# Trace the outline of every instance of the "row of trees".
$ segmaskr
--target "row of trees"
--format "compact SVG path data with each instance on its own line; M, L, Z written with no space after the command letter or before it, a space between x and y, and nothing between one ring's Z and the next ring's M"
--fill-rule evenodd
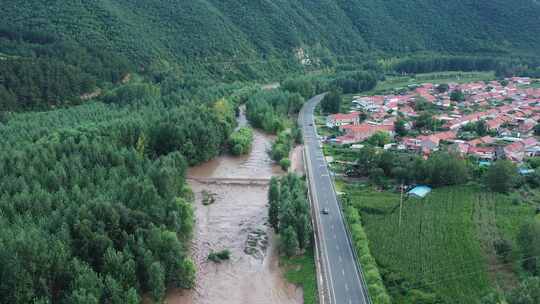
M414 155L390 152L390 151L379 152L374 148L368 146L363 148L358 152L355 163L349 167L347 172L349 175L362 176L369 176L376 184L384 184L386 178L392 178L405 183L426 183L435 186L439 186L460 184L465 182L469 173L466 162L447 153L440 152L433 155L427 160L423 160L420 156Z
M508 192L519 183L516 166L509 161L499 160L487 169L482 169L467 160L446 152L437 152L433 154L426 160L418 155L388 151L381 152L370 146L361 149L356 155L354 164L348 166L346 173L351 176L363 176L368 177L375 183L382 186L388 186L389 179L393 179L400 183L411 184L422 183L431 185L435 187L464 184L473 179L483 182L490 190L504 193Z
M280 179L273 177L271 181L268 195L270 207L269 208L269 222L272 227L280 236L282 252L288 256L292 256L310 247L312 243L312 231L310 209L307 199L307 191L304 180L294 174L288 174Z
M378 79L377 75L373 72L369 71L356 71L354 72L346 72L338 73L335 78L333 82L333 86L339 88L343 93L348 94L357 93L367 91L374 89L377 85Z
M276 162L280 164L281 168L285 171L287 171L291 163L288 157L291 151L295 144L302 144L302 134L300 128L295 127L291 130L286 130L279 133L276 139L273 143L270 152L270 157Z
M495 70L499 67L500 61L494 58L478 57L440 56L413 56L397 62L391 68L399 73L413 74L446 71L491 71Z
M304 102L304 98L298 93L291 93L287 91L277 90L268 90L264 91L260 91L249 98L246 104L247 113L246 114L248 119L253 126L270 133L277 133L285 129L285 123L288 117L299 112Z

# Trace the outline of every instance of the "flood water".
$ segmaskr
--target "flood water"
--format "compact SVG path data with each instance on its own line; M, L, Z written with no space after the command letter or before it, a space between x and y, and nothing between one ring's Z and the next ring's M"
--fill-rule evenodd
M195 289L190 291L171 291L167 297L167 304L244 304L302 303L302 290L286 282L278 265L278 258L275 237L267 224L267 184L255 185L237 183L227 183L225 179L268 179L276 175L282 174L281 170L273 164L267 153L273 138L255 130L252 150L248 155L240 157L222 156L199 166L191 168L188 172L189 182L196 197L195 208L196 222L191 254L197 266L197 280ZM231 260L218 264L208 261L208 253L219 250L227 249L231 251ZM219 183L211 183L198 181L194 179L224 179ZM204 197L209 195L214 198L214 203L207 205L203 204ZM240 126L247 124L243 110L238 122Z

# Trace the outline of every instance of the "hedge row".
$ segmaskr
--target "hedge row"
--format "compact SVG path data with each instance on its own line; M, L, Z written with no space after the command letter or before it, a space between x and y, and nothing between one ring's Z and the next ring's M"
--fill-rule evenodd
M362 266L363 271L368 290L374 304L390 304L392 301L385 287L376 262L370 251L368 238L361 224L361 218L358 210L351 206L347 206L345 209L345 216L349 226L352 236L352 240L357 252L359 261Z

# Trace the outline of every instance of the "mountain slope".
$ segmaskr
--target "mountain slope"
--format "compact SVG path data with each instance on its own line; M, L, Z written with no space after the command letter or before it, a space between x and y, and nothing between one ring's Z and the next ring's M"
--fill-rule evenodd
M540 6L534 0L515 0L510 4L505 0L494 0L480 3L474 0L445 1L439 0L272 0L167 0L147 1L143 0L51 1L46 2L34 0L25 1L5 0L2 7L3 25L45 30L72 38L84 45L98 45L127 55L134 60L148 60L157 56L187 60L209 57L228 58L250 55L290 53L295 47L320 45L335 53L342 54L380 50L385 52L428 51L470 53L505 53L509 52L532 53L540 47L540 39L537 34L540 30Z

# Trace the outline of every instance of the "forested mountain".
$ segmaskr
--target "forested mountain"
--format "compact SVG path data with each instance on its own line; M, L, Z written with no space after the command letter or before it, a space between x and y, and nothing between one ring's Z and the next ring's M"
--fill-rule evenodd
M155 0L44 1L32 0L27 1L5 0L1 8L3 26L16 27L42 31L72 39L85 46L97 46L126 55L137 64L159 58L175 58L187 61L215 57L227 59L246 55L281 54L301 46L313 47L319 45L337 54L349 55L355 52L379 50L387 52L420 51L435 51L469 53L505 53L513 51L532 53L540 47L540 38L537 34L540 29L540 5L535 0L500 0L486 1L464 0L453 1L433 0L249 0L196 0L192 1L174 0Z
M346 62L353 57L400 56L422 53L456 55L504 56L508 55L537 56L540 45L540 5L535 0L491 1L460 0L456 1L424 0L190 0L122 0L74 1L4 0L0 9L0 108L5 110L42 109L82 102L81 97L107 85L119 82L130 72L146 73L158 82L163 80L163 73L174 73L177 77L228 81L261 79L300 69L298 56L309 56L309 63L328 65L335 61Z

